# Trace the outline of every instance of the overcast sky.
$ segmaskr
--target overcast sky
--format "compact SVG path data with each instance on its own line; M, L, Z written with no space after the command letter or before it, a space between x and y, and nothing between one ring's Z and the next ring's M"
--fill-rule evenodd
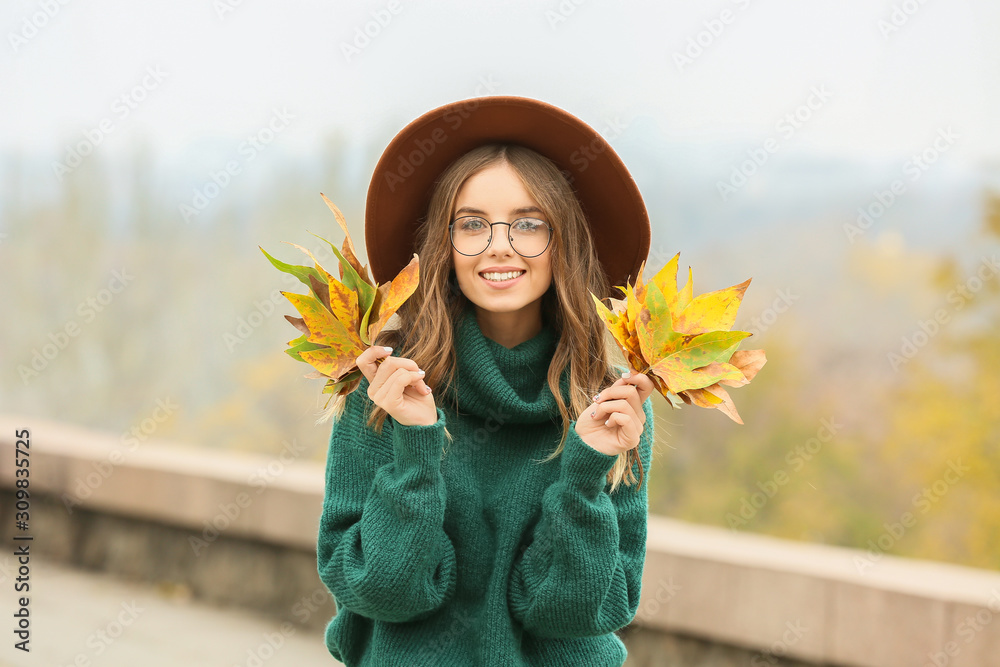
M4 39L0 57L0 151L14 150L32 155L57 154L108 119L113 123L102 150L115 153L142 134L164 155L182 153L206 139L236 139L264 127L277 109L293 116L281 138L283 150L311 151L318 137L340 125L359 141L409 120L440 104L483 93L528 95L565 107L598 128L615 118L654 117L667 137L708 142L763 137L822 86L828 96L795 141L803 148L878 158L927 147L939 129L951 125L960 137L950 157L979 162L1000 158L1000 7L986 0L940 2L852 0L820 3L785 0L626 3L596 0L532 2L347 2L235 0L178 0L171 2L5 0L0 16ZM141 99L125 116L121 98L138 86ZM368 22L368 44L357 38Z

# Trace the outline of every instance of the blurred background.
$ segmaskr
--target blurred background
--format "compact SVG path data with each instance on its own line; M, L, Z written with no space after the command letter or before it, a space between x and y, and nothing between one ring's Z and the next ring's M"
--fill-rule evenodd
M283 349L298 333L282 316L296 312L275 290L303 291L267 263L257 246L290 263L305 258L283 240L306 246L330 269L337 261L309 231L340 244L344 237L318 193L324 192L345 212L356 248L364 255L363 209L369 178L385 144L410 120L443 103L489 94L529 95L563 107L600 130L634 175L650 212L653 233L647 278L679 251L682 274L691 265L697 294L752 279L734 328L756 334L744 348L765 348L769 361L751 385L730 392L745 423L739 426L717 411L657 404L657 455L650 478L650 512L730 529L867 550L906 511L920 519L885 552L997 570L1000 559L1000 84L1000 4L983 0L940 2L741 0L700 3L579 0L485 3L184 1L152 4L107 0L86 3L7 0L0 13L5 45L0 58L0 360L0 412L95 427L123 440L170 439L209 449L275 454L293 442L301 460L324 462L330 425L313 423L328 396Z
M344 210L359 252L364 252L363 206L371 172L386 143L411 119L442 103L490 93L532 96L563 107L601 131L635 176L649 209L654 233L648 266L659 268L679 251L682 270L692 266L697 293L752 279L735 325L768 352L768 364L751 386L731 393L746 423L739 427L717 412L659 406L661 454L651 481L651 510L682 518L748 530L861 547L959 456L972 469L895 548L899 553L991 567L1000 563L1000 340L997 316L1000 305L1000 50L992 36L1000 25L1000 6L987 2L928 4L897 27L892 3L637 3L625 8L611 2L328 6L324 3L108 3L64 4L43 23L37 2L7 2L0 135L0 274L3 302L1 403L4 411L50 417L124 433L156 413L155 434L208 447L278 451L286 438L303 443L314 460L324 460L329 425L314 425L323 381L302 378L309 369L281 352L296 332L282 316L296 312L275 290L299 290L268 264L257 245L293 264L305 258L284 240L323 252L310 230L340 244L343 236L318 193L322 191ZM792 473L779 494L748 518L740 505L781 469ZM807 446L825 419L836 426L829 441Z

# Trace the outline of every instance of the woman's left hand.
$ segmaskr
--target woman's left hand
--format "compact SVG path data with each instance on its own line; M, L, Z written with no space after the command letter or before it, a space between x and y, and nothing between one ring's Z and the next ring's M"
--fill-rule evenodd
M596 450L609 455L617 455L634 448L638 445L646 419L642 405L655 389L652 381L647 375L637 373L629 364L629 376L618 380L599 392L595 401L576 420L575 430L583 441Z

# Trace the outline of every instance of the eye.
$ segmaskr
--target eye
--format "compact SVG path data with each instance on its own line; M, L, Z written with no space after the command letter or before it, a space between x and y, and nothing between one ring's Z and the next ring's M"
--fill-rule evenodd
M477 231L481 229L485 226L485 222L482 218L469 217L463 218L460 224L460 229L468 231Z
M515 222L515 229L524 232L532 232L537 231L545 226L545 223L539 220L531 218L522 218Z

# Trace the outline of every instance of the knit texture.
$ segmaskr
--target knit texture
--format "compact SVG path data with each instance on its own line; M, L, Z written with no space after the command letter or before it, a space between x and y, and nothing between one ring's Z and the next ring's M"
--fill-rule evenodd
M633 620L639 603L647 530L647 487L654 427L651 398L642 405L647 418L638 448L645 474L641 487L621 485L612 495L604 478L616 459L583 443L571 425L562 455L546 463L534 462L552 452L561 435L561 417L545 378L559 335L547 320L538 335L510 349L484 336L470 307L455 326L457 369L455 387L435 387L438 421L431 425L404 426L387 417L380 436L365 424L371 406L366 378L347 398L343 415L332 427L326 466L326 486L317 544L318 574L336 601L337 613L326 626L325 641L331 655L349 667L551 666L621 667L627 651L615 632ZM458 397L457 413L445 396ZM449 442L444 433L445 424L455 441Z

